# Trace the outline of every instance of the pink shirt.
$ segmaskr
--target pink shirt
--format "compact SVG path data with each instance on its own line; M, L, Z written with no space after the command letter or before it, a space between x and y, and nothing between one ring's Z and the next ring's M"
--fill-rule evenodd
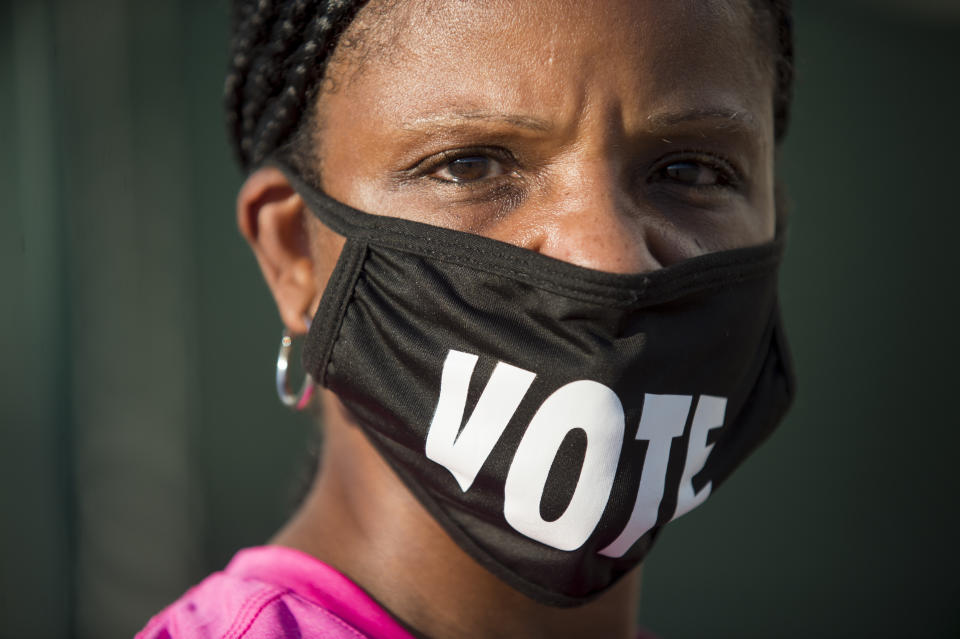
M240 550L223 571L212 574L150 620L136 639L414 639L398 622L346 576L314 557L293 549L279 546L263 546ZM654 639L652 635L639 631L636 639Z
M414 639L393 618L361 589L344 575L317 559L294 549L277 546L247 548L237 553L225 570L211 575L149 621L135 639L276 639L280 638L369 639Z

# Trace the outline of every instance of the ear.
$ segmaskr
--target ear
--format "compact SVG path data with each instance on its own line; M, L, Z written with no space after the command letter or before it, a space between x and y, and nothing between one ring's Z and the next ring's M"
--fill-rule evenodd
M307 330L304 318L317 296L307 230L304 223L305 205L279 169L268 167L259 169L249 176L241 188L237 200L237 220L240 231L252 249L275 300L283 323L294 334L304 334Z

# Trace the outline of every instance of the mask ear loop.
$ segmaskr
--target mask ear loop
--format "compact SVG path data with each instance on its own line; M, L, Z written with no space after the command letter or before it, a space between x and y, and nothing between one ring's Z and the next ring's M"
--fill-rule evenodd
M288 377L289 360L293 347L294 338L287 328L283 328L276 366L276 388L280 401L287 407L300 411L304 410L309 404L312 398L315 384L311 375L307 373L300 391L296 393L291 390ZM310 324L310 318L303 316L309 332Z

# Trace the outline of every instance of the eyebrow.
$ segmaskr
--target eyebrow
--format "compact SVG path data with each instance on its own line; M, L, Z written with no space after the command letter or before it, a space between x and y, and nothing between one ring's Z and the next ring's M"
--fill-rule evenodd
M758 127L757 120L751 112L746 111L718 108L695 109L678 110L652 114L646 120L655 128L665 128L691 122L707 122L712 121L716 122L719 128L731 128L752 131Z
M455 127L464 123L479 121L494 124L502 124L538 132L548 131L554 128L549 121L534 117L518 114L508 114L486 111L464 111L439 114L406 120L401 123L401 129L414 131L423 129Z

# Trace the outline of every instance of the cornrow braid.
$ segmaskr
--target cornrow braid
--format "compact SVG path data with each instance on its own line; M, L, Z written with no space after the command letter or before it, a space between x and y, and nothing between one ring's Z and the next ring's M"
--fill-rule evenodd
M235 151L242 167L247 171L263 162L273 151L284 144L297 129L314 88L319 84L327 61L343 31L367 0L240 0L234 3L233 34L230 63L224 89L228 129Z
M326 65L341 35L367 0L235 0L230 65L224 89L228 129L236 154L244 170L248 171L262 163L269 155L295 138L323 76ZM775 91L773 101L775 137L779 143L787 132L793 93L794 67L793 25L791 0L751 0L754 11L765 17L763 38L769 43L774 57Z
M773 58L773 71L775 83L775 91L773 99L774 128L776 141L780 142L785 136L788 128L793 95L794 73L794 38L791 0L752 0L752 7L758 18L758 37L767 43Z
M789 124L791 107L793 100L795 71L794 70L794 30L791 0L771 0L776 34L776 52L774 111L775 138L778 143L785 137Z

